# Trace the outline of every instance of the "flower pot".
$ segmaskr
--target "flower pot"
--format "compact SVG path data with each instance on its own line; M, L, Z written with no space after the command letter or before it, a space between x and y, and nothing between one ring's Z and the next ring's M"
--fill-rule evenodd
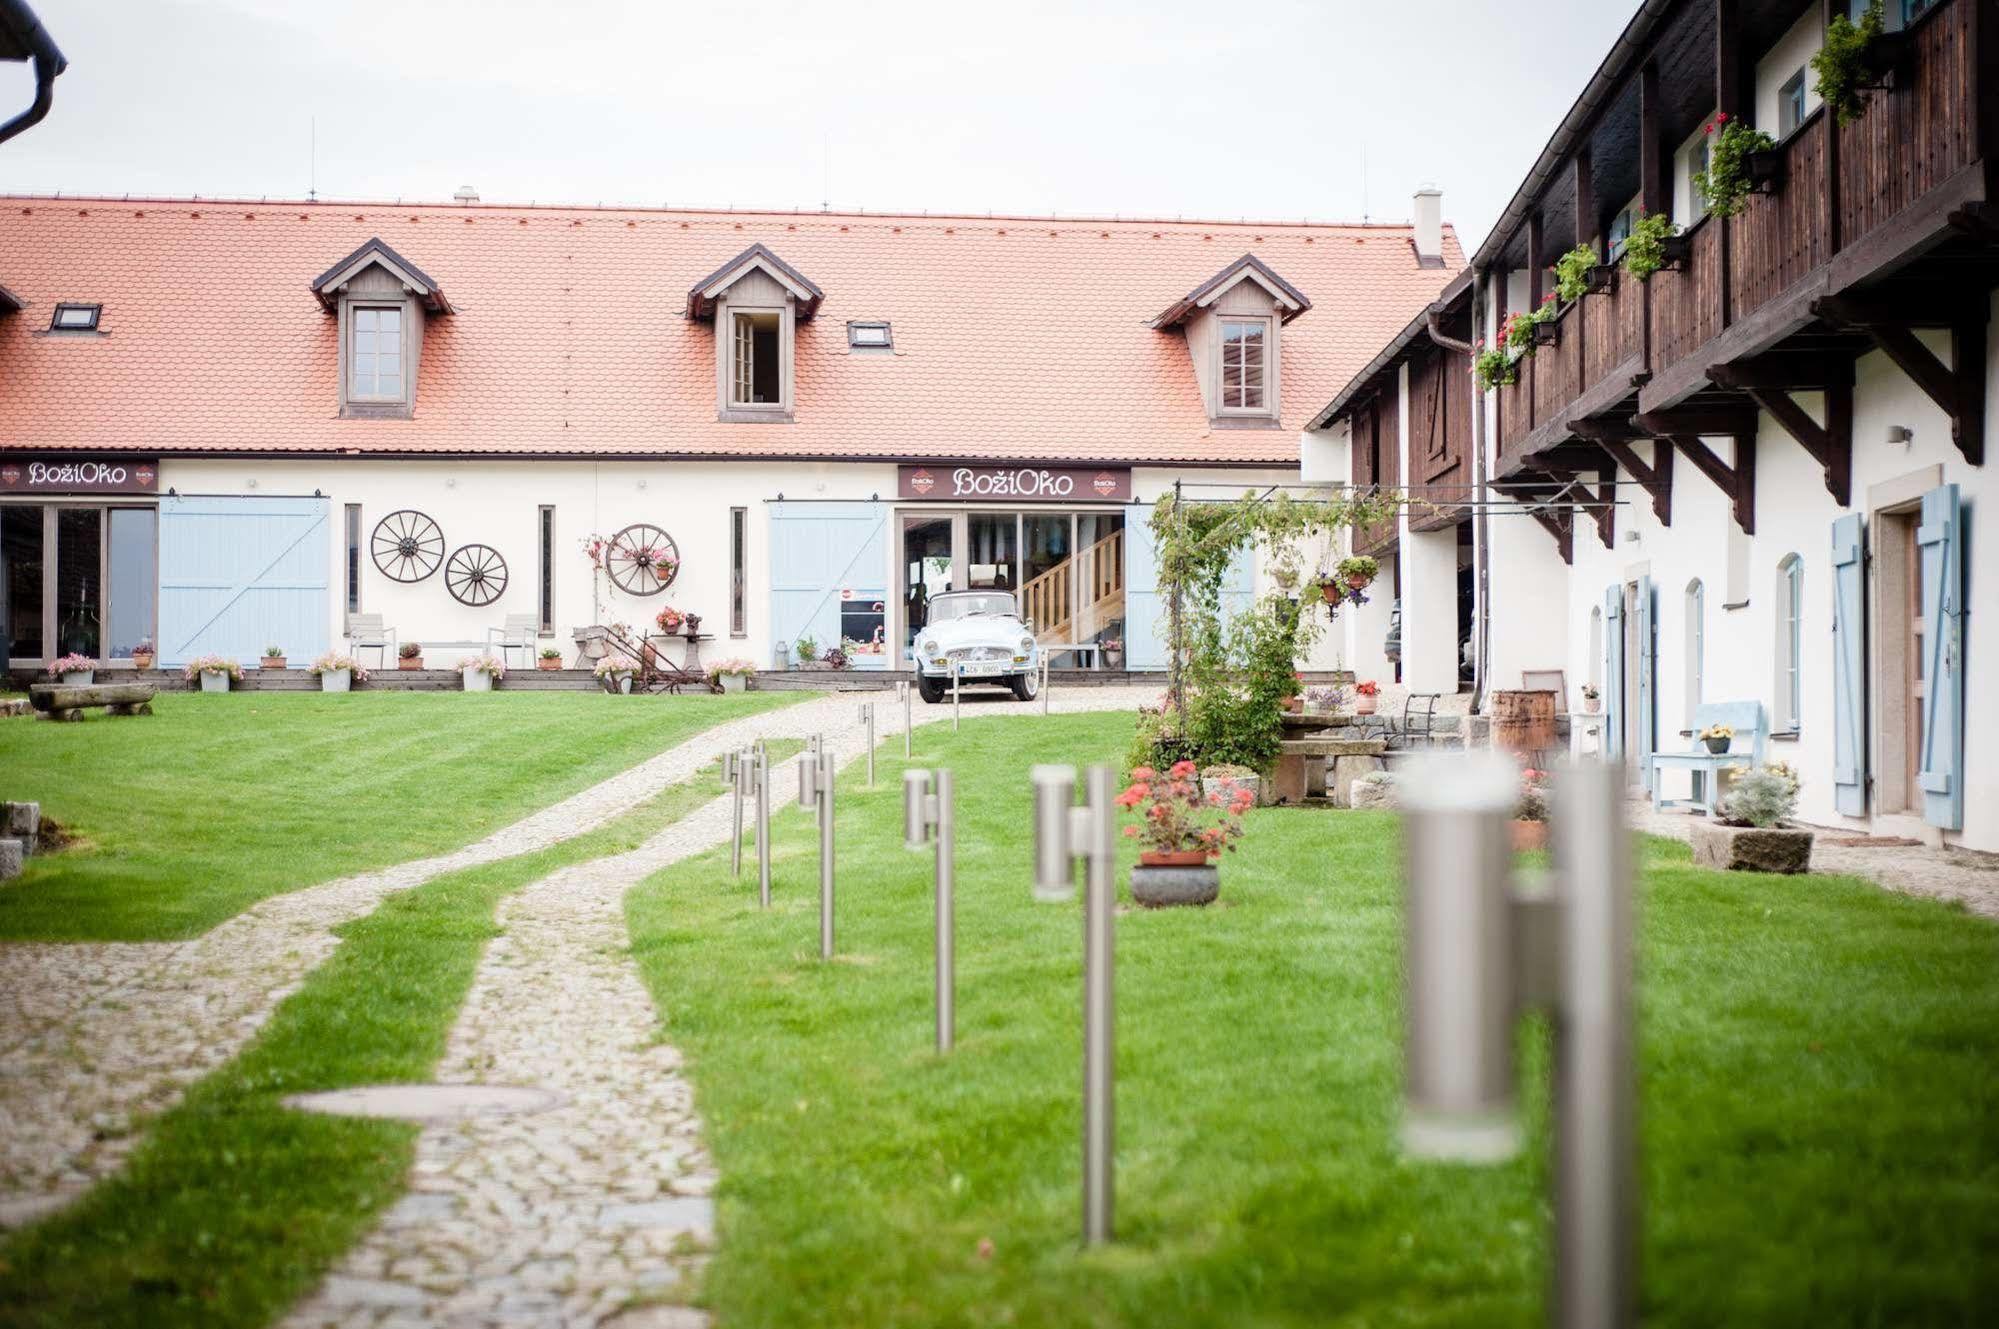
M1599 264L1590 266L1585 277L1585 289L1587 294L1604 294L1612 292L1618 267L1614 264Z
M684 616L684 624L683 629L686 634L690 636L698 635L701 616L694 613L689 613Z
M1750 192L1769 193L1782 185L1785 173L1785 153L1780 149L1772 149L1752 151L1746 155L1745 168Z
M1595 714L1599 712L1601 705L1601 697L1587 697L1582 700L1582 708L1585 714Z
M464 692L489 692L493 690L494 677L485 671L474 668L461 669Z
M1283 699L1283 704L1287 713L1300 713L1303 709L1303 702L1302 698L1294 696Z
M260 668L271 670L281 670L287 668L286 657L282 656L266 656L261 659Z
M1194 865L1152 866L1142 864L1131 871L1130 886L1133 900L1144 907L1157 908L1206 905L1216 899L1219 891L1219 868L1205 861L1205 855L1197 852L1192 857L1202 861Z
M540 658L537 662L537 668L546 671L553 671L558 670L563 666L560 657L554 658Z
M1350 574L1346 579L1347 585L1350 591L1357 592L1366 590L1374 580L1373 576L1365 574Z
M424 667L422 657L420 656L398 658L397 669L407 671L420 670Z
M1377 712L1378 696L1362 695L1357 695L1354 702L1354 711L1356 715L1371 715Z
M1330 579L1319 583L1319 590L1326 604L1337 606L1345 599L1345 589L1337 582Z
M606 692L617 694L629 694L632 689L633 677L628 674L600 677L600 683Z
M220 671L202 671L200 675L200 690L205 693L227 693L230 689L230 675Z
M748 675L732 673L719 675L718 681L724 693L741 693L746 691Z
M1209 860L1205 850L1162 851L1146 850L1139 853L1139 865L1149 867L1185 867L1206 865Z
M331 693L345 693L351 691L352 671L344 669L323 671L320 675L321 691Z
M155 657L154 653L134 652L133 657L133 666L135 670L145 671L153 668Z
M1559 333L1559 322L1551 321L1534 323L1532 334L1533 345L1537 347L1556 345Z
M1548 822L1514 819L1510 822L1511 842L1514 853L1546 849L1548 837Z
M94 670L81 670L79 671L66 671L59 677L63 686L91 686L94 680Z
M1107 668L1113 671L1123 671L1125 656L1123 650L1104 650L1103 656Z
M1709 753L1718 755L1728 753L1733 739L1725 737L1711 737L1703 740Z
M1661 244L1662 269L1684 269L1691 258L1691 237L1685 234L1663 237Z

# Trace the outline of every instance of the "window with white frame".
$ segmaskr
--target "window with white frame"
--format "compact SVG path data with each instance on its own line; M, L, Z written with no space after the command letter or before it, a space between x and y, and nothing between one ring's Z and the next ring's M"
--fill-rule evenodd
M778 311L739 311L731 315L731 344L730 405L736 407L782 406L782 374L780 340L782 316Z
M356 305L350 312L350 340L348 361L349 401L401 402L405 397L404 312L400 306L376 306Z
M1261 413L1268 411L1268 364L1269 322L1265 319L1225 319L1220 323L1221 383L1220 401L1222 412Z
M1781 86L1778 96L1778 135L1780 139L1793 133L1804 120L1806 103L1806 69L1800 68Z
M1694 579L1686 586L1684 607L1685 616L1684 637L1686 657L1684 664L1684 728L1692 730L1696 711L1702 700L1704 664L1704 588L1700 579Z
M1773 731L1794 733L1801 727L1802 701L1802 558L1793 552L1785 556L1778 566L1776 593L1777 627L1776 650L1776 713L1773 719Z

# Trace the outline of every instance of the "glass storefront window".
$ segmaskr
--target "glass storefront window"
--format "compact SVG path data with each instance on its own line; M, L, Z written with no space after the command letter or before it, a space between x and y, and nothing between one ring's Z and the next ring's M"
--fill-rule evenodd
M1037 640L1047 642L1069 642L1074 613L1073 579L1070 565L1071 515L1064 513L1051 515L1029 514L1022 516L1022 549L1021 614L1029 620Z
M64 508L57 511L56 611L58 655L75 652L94 657L101 656L102 548L103 509L96 508Z
M955 589L954 573L953 520L949 515L932 518L907 518L904 524L904 542L905 650L910 647L916 635L928 621L928 603L933 596Z
M38 505L0 505L0 543L4 543L7 583L7 610L11 657L38 660L48 658L43 639L43 574L44 508Z
M107 621L109 630L106 657L129 658L136 643L152 639L157 581L157 510L150 508L109 509Z
M1016 589L1018 517L1015 513L994 514L974 513L968 519L967 589Z

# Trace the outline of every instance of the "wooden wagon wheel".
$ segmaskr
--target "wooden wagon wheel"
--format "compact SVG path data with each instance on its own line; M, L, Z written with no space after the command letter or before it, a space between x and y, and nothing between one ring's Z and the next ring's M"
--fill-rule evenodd
M382 573L397 582L412 583L421 581L436 572L444 557L445 541L438 524L426 514L415 510L398 510L384 517L373 531L371 545L374 562Z
M490 604L504 592L508 582L508 574L505 560L494 548L481 544L468 544L453 552L445 566L445 582L451 595L463 604L476 607Z
M606 570L615 587L629 594L642 597L658 594L672 584L679 570L680 560L676 544L666 532L654 525L641 523L628 526L613 536L605 553Z

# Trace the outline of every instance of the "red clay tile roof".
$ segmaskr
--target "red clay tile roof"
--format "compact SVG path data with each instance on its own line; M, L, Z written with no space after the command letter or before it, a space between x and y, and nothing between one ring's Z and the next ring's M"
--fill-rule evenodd
M229 454L233 452L1075 460L1220 463L1295 462L1297 430L1463 266L1461 246L1447 228L1445 270L1418 268L1408 226L714 212L532 207L0 198L0 273L28 308L0 321L0 449ZM455 316L428 323L413 420L337 418L335 324L307 288L329 263L376 236L451 290ZM1248 251L1313 300L1282 337L1282 430L1209 429L1182 333L1147 326L1160 309ZM797 328L795 423L734 424L716 420L713 325L687 319L685 293L701 274L762 242L824 287L822 316ZM63 299L104 303L100 337L43 336L51 306ZM894 355L849 355L845 322L890 320Z

